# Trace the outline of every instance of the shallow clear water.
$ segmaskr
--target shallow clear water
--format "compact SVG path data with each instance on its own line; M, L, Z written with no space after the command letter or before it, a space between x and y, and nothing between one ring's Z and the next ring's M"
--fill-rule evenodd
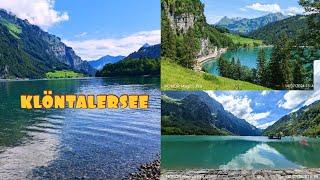
M153 160L160 151L160 101L159 78L113 79L94 78L79 80L50 80L26 81L0 82L0 179L14 178L18 179L27 177L31 179L38 177L43 178L56 177L65 178L78 177L111 179L123 177L134 171L142 164ZM146 110L137 110L123 109L119 110L99 109L81 110L77 109L51 110L20 110L20 94L42 94L45 89L53 90L53 93L66 94L150 94L150 108Z
M259 51L262 47L256 47L252 48L240 48L233 50L229 50L221 56L224 58L230 61L234 57L236 61L239 58L242 65L246 66L250 68L256 68L257 66L257 59ZM212 74L217 75L219 75L218 64L217 59L213 59L213 60L208 62L204 64L204 68L209 72ZM266 59L268 59L269 60L271 56L272 51L272 47L263 47L264 51L265 49Z
M161 136L161 168L166 169L273 169L296 168L306 167L313 168L320 168L320 158L319 154L320 146L320 140L307 138L308 144L301 143L301 138L297 137L286 137L281 140L270 140L266 137L251 137L229 136Z

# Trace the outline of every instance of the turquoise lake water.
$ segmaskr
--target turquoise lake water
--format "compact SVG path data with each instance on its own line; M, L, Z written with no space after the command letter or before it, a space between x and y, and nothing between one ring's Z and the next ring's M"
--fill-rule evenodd
M319 154L320 146L320 140L307 138L308 143L306 144L300 143L302 138L296 137L286 137L281 140L270 140L266 137L251 137L229 136L161 136L161 150L162 154L161 159L161 167L164 169L180 170L187 169L274 169L297 168L301 168L305 167L312 168L320 168L320 158Z
M257 58L259 51L262 47L255 47L253 48L240 48L233 50L229 50L225 53L222 56L222 57L228 59L230 62L233 57L235 58L236 61L239 58L242 65L246 66L250 68L256 68L257 62ZM208 62L204 64L204 68L210 73L215 75L219 75L217 58L212 60L213 61L208 61ZM268 59L269 60L271 56L272 51L272 47L263 47L264 51L265 49L266 59Z
M52 177L63 179L77 178L104 179L120 179L130 173L135 172L140 165L153 160L160 151L160 101L159 78L94 78L90 79L20 81L0 82L0 179L36 179L44 179ZM83 110L79 109L33 110L20 110L20 94L43 94L43 90L53 90L53 93L62 94L146 94L150 94L150 108L145 110L120 109L116 110L104 109L93 109Z

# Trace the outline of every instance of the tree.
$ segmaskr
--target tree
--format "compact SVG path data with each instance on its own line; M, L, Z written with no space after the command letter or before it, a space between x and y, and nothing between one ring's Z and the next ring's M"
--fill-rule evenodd
M273 50L271 60L269 66L270 72L270 86L275 89L285 89L287 84L290 84L292 81L292 73L290 64L291 48L292 48L289 40L285 34L284 33L276 43Z
M320 46L320 1L318 0L300 0L299 3L300 5L304 7L305 11L310 13L310 15L308 17L308 31L303 34L300 41L304 43L304 45L310 46L314 46L315 48L319 48Z
M298 58L295 62L294 66L293 75L293 83L296 84L303 84L304 82L304 68L302 64L300 59Z
M236 68L236 76L238 80L241 79L242 74L241 73L241 66L242 68L241 63L239 58L237 59Z
M258 54L257 63L257 75L256 77L258 84L262 85L266 85L267 84L266 79L267 74L266 73L266 64L265 51L262 49L260 49Z

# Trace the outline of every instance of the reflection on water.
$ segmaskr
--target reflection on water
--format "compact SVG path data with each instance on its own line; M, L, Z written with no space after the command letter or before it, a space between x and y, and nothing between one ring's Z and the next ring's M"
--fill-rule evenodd
M81 177L110 179L123 177L136 170L137 166L152 160L159 153L160 145L160 95L158 78L116 79L109 79L96 78L80 80L51 80L8 82L0 82L0 179L6 179L10 177L14 179L19 179L27 177L31 179L36 178L56 177L61 178ZM67 94L150 94L150 108L146 110L137 110L123 109L119 110L101 109L95 109L81 110L77 109L51 110L20 110L20 94L42 94L44 89L51 89L54 93Z
M308 145L304 145L300 143L301 138L296 137L294 138L285 138L281 140L270 140L265 137L251 137L223 136L162 136L161 141L162 157L161 162L162 168L167 169L249 169L272 169L295 168L309 167L318 168L320 167L320 159L318 155L320 147L320 143L319 140L313 139L308 139Z

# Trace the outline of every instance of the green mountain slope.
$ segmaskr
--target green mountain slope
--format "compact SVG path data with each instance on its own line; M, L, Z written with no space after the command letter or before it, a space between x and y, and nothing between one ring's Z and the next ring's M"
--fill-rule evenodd
M76 55L72 48L65 45L59 38L40 29L38 26L32 25L26 20L22 20L11 14L5 11L0 9L0 39L1 37L0 46L0 78L13 78L17 77L22 78L41 78L45 77L45 73L49 71L60 70L71 70L83 73L89 75L94 75L95 71L89 64Z
M244 120L236 117L229 112L225 111L222 105L218 102L212 98L206 93L202 91L191 92L187 91L185 92L175 91L177 92L166 91L162 97L162 133L169 135L183 133L179 135L190 134L200 135L204 134L223 135L227 134L242 135L260 135L261 131Z
M247 34L270 23L275 22L286 18L288 17L280 13L273 13L264 16L252 19L242 18L231 18L225 17L220 20L216 25L221 27L226 28L232 32L237 33L243 34Z
M317 101L312 104L308 106L306 106L295 112L289 114L283 117L271 126L264 130L263 135L282 133L286 136L293 135L297 135L316 136L320 135L320 101Z
M289 18L272 23L271 23L252 32L247 35L249 36L258 39L260 39L269 44L273 44L279 39L280 35L284 33L291 39L296 39L299 35L302 32L306 31L308 27L307 24L307 16L304 16L298 15Z

